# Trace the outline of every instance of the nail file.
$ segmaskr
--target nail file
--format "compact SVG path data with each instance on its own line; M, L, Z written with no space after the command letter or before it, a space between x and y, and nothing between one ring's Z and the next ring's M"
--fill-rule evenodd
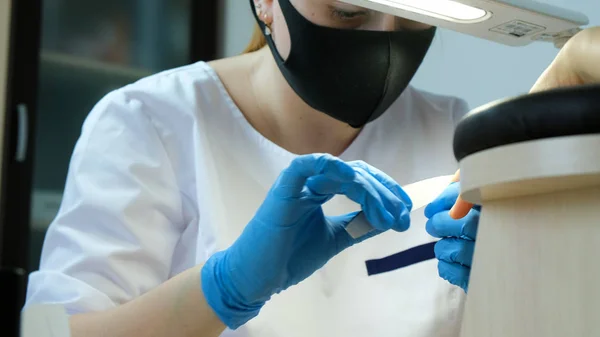
M436 198L440 194L444 191L447 186L452 182L453 175L449 175L445 176L440 176L424 180L404 186L403 189L409 196L413 204L412 213L424 207ZM363 211L361 211L346 228L346 231L350 234L352 238L357 239L369 233L375 229L368 221Z

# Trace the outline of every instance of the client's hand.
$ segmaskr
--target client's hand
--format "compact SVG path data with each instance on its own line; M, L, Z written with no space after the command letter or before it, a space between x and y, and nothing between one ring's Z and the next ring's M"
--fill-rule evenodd
M600 27L593 27L584 30L573 37L566 43L552 63L539 78L531 90L531 93L548 90L556 88L598 83L600 83ZM460 219L468 214L473 205L463 200L459 197L456 203L450 212L450 216L455 219ZM457 172L457 182L459 179L459 173Z
M480 209L462 199L459 195L460 190L459 183L454 183L439 197L426 208L426 215L429 219L427 229L431 235L443 238L436 246L436 256L440 260L439 267L440 276L452 283L467 290L475 238L479 217ZM600 83L600 27L593 27L582 31L568 41L551 64L539 78L531 90L531 93L562 87L566 87L597 83ZM457 172L454 181L458 182L460 178L460 172Z
M540 77L531 90L531 92L537 92L555 88L588 84L595 83L600 83L600 27L593 27L582 31L570 39L561 50L553 62Z

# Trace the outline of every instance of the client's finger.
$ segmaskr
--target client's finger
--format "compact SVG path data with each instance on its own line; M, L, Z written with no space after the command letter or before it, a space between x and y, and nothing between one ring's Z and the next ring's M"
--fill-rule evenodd
M451 209L449 213L450 217L454 219L460 219L466 216L473 207L474 205L470 203L463 200L460 195L459 195L454 205ZM455 174L452 181L456 182L460 181L460 169Z

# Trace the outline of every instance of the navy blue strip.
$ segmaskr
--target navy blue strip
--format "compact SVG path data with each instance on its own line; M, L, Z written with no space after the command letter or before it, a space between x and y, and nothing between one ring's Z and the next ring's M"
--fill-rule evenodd
M435 258L434 247L436 242L430 243L415 247L384 258L365 261L369 277L370 276L385 273L399 269Z

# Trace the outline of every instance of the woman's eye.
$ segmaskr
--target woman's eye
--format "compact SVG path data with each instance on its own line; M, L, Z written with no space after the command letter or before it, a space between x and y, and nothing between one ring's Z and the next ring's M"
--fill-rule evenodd
M368 13L365 11L349 11L338 9L332 9L332 14L335 18L345 20L350 20L358 18L366 15Z

